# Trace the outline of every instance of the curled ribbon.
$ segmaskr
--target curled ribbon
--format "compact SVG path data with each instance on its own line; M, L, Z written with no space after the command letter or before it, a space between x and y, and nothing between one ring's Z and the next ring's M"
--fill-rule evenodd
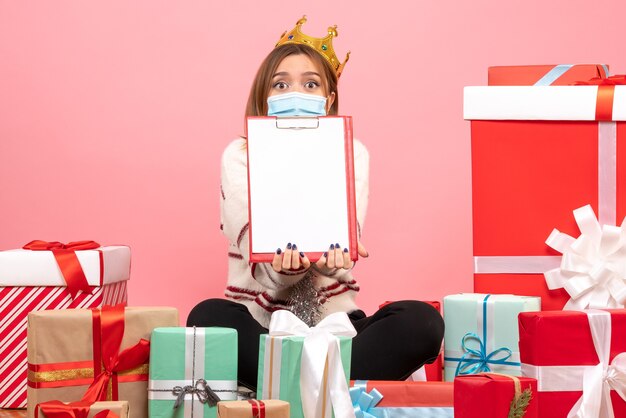
M486 347L482 339L476 333L466 333L462 339L462 349L466 352L460 359L455 372L455 376L460 375L467 375L492 371L488 364L497 365L518 365L518 363L506 362L512 356L512 352L509 348L503 347L499 348L487 354ZM479 350L470 348L468 344L468 340L477 340L479 345ZM496 357L501 356L501 358Z
M219 396L213 391L204 379L197 379L194 386L190 385L187 385L183 387L179 386L175 386L172 391L172 394L177 397L174 405L174 409L178 408L183 403L185 395L189 394L193 396L197 396L198 400L203 404L207 404L212 407L216 405L220 400Z
M350 388L349 390L356 418L377 418L385 416L375 406L382 400L383 396L375 387L368 393L367 393L365 384L360 383L357 380L354 387Z
M609 364L612 332L611 327L611 316L609 312L596 310L586 311L589 323L594 346L599 360L598 364L585 370L583 377L583 393L568 414L568 418L584 418L588 417L611 418L615 417L610 394L611 389L615 390L622 399L626 401L626 353L620 353Z
M25 245L23 249L35 251L51 251L54 256L64 278L70 294L73 300L80 290L81 291L91 295L92 289L89 285L75 252L75 251L97 249L101 245L94 241L79 241L66 244L59 242L51 242L36 240Z
M547 245L563 254L560 267L543 273L549 290L564 288L572 298L565 305L564 310L581 310L587 308L623 308L626 300L626 218L620 227L607 225L601 227L590 205L574 210L574 216L581 233L577 239L554 229L546 241Z
M106 400L108 383L113 379L112 396L113 400L117 400L117 387L116 380L117 372L131 369L146 363L149 357L149 341L142 339L135 345L120 352L121 341L124 334L124 306L120 304L115 306L104 306L100 309L96 308L92 309L94 342L94 380L83 397L81 401L92 402ZM97 375L95 370L99 370L101 364L102 366L101 372Z
M304 336L304 341L301 361L300 388L304 418L314 418L330 416L330 412L323 401L325 393L330 393L330 401L336 417L348 418L355 417L341 360L338 336L354 337L357 333L347 316L344 312L337 312L329 315L315 326L310 328L290 311L284 310L278 310L272 314L269 331L270 336Z

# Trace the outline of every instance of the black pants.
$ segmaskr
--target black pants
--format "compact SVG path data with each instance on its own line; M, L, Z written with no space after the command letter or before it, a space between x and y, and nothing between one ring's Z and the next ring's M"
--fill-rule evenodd
M432 363L439 353L444 333L443 319L437 310L428 304L416 301L401 301L388 304L368 318L361 309L350 313L349 318L359 334L353 339L352 348L351 379L376 380L404 380L425 363ZM257 383L258 359L260 334L268 333L268 329L261 326L252 316L245 305L222 299L208 299L196 305L190 313L187 322L187 326L209 327L214 326L234 328L238 330L238 374L240 383L255 390Z

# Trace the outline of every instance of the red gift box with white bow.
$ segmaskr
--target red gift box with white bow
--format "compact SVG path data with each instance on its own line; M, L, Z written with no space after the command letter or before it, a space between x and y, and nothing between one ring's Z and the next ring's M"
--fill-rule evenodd
M471 121L474 270L474 291L478 293L511 294L542 297L542 310L562 309L571 297L564 288L548 288L543 273L561 266L562 255L544 243L554 228L574 237L581 233L571 211L589 204L598 217L600 224L619 225L626 215L626 177L626 84L626 76L588 81L587 85L563 86L490 86L466 87L464 91L464 118Z
M523 375L537 379L537 398L540 418L562 418L568 415L605 418L613 417L626 417L626 309L613 310L559 311L524 312L519 315L520 351Z

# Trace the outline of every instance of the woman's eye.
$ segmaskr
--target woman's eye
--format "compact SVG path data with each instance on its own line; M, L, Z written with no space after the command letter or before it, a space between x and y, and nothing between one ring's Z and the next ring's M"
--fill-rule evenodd
M288 88L288 87L287 83L281 81L276 83L275 83L273 87L277 89L282 90Z
M308 81L305 85L306 88L309 89L314 89L320 86L319 85L317 82L313 81Z

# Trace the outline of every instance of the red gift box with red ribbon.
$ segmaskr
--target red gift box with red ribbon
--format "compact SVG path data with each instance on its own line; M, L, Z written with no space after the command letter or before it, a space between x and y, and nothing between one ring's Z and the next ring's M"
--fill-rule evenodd
M127 303L127 283L130 273L130 248L126 246L108 246L102 247L94 241L81 241L65 244L58 242L32 241L19 250L0 251L0 408L26 408L26 342L27 314L32 311L60 309L86 308Z
M363 413L365 417L376 416L392 417L397 416L409 416L448 417L452 418L454 411L453 382L418 382L396 381L351 381L350 394L355 410Z
M626 176L626 89L624 76L592 80L588 85L564 86L500 86L466 87L464 93L464 118L471 121L474 268L474 292L541 296L543 310L562 309L571 296L564 289L547 287L543 272L560 267L561 255L544 243L554 228L576 237L580 233L571 212L590 203L602 224L619 225L626 214L626 183L622 181Z
M609 69L607 65L597 64L578 64L574 65L564 64L558 65L528 65L506 66L493 66L488 68L488 85L493 86L512 86L549 85L555 86L562 85L569 85L581 80L586 80L598 77L604 78L608 77Z
M520 341L520 351L523 375L537 379L537 396L540 418L557 418L566 417L570 412L579 414L574 416L605 416L607 409L612 408L616 417L626 417L626 309L614 310L554 311L521 313L519 317Z
M457 376L454 381L454 394L455 418L494 418L509 417L512 408L525 412L523 418L538 418L538 404L536 398L537 382L534 378L507 376L491 373L483 373L474 375Z
M101 308L31 312L28 317L28 418L34 418L34 409L37 404L50 401L93 403L99 401L128 400L133 414L147 416L148 393L147 388L148 378L149 339L153 328L178 326L178 311L174 308L158 307L152 308L124 307L119 305L114 307L106 306Z

